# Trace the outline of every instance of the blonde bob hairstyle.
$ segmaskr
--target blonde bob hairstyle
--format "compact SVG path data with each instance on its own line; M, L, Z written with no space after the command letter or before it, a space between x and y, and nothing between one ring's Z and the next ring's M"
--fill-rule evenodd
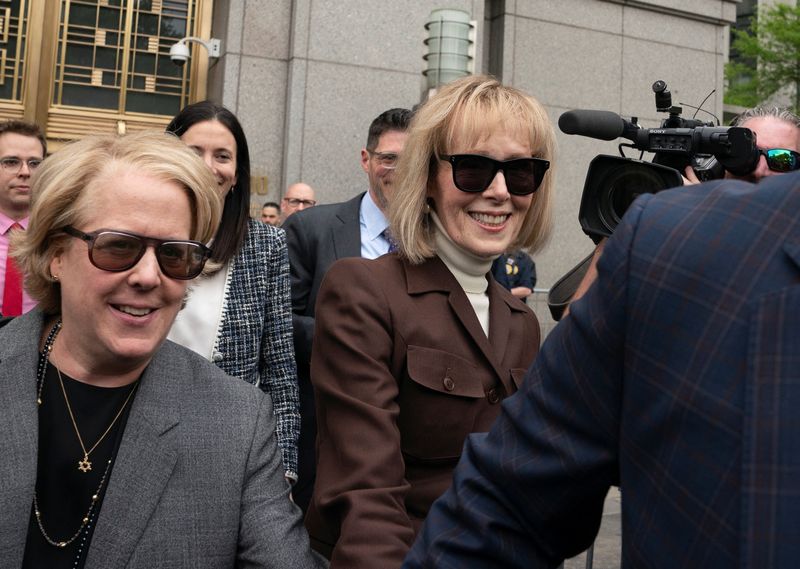
M92 135L67 145L44 161L34 176L31 191L31 205L28 229L23 232L16 232L13 238L14 257L26 278L26 289L39 303L39 309L48 314L60 313L60 290L50 273L50 263L54 256L64 248L67 236L58 233L66 225L81 226L93 204L86 189L106 175L111 179L123 169L179 184L185 189L191 203L192 215L191 239L206 243L212 238L220 220L221 204L216 190L217 184L211 171L199 157L174 135L155 131L147 131L119 137L112 135ZM142 194L146 198L147 186L142 185Z
M514 88L503 85L491 76L469 76L446 85L418 109L410 126L407 140L396 171L396 190L389 212L390 225L400 253L411 262L417 264L435 255L429 203L427 199L430 187L435 183L440 156L454 153L456 140L460 147L469 147L497 132L515 133L521 141L528 137L533 156L549 160L551 164L542 183L536 192L511 249L539 250L548 237L552 226L552 195L554 183L555 133L545 110L534 98Z

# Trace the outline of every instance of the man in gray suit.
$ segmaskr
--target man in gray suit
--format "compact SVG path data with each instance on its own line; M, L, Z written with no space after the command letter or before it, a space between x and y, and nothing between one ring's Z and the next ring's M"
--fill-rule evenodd
M314 326L315 303L322 279L333 262L346 257L375 258L390 251L390 242L385 232L388 227L386 212L395 190L393 176L398 157L404 146L413 111L400 108L393 108L382 113L371 122L366 147L361 150L361 164L368 177L369 190L345 202L318 206L298 212L287 219L282 227L286 232L290 260L293 313L294 342L300 388L301 412L301 432L299 444L299 479L293 490L293 498L305 512L312 493L315 471L315 451L316 423L313 393L309 372Z

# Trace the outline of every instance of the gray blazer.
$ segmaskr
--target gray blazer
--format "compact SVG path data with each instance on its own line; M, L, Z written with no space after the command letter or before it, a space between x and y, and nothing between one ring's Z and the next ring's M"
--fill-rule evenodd
M250 384L230 380L216 367L191 352L168 341L158 351L142 376L108 485L87 558L86 568L138 568L325 567L324 563L311 553L298 508L290 502L281 459L274 435L275 421L269 397ZM36 369L43 318L36 310L0 328L0 477L0 566L19 567L22 562L36 477L38 430L36 395Z

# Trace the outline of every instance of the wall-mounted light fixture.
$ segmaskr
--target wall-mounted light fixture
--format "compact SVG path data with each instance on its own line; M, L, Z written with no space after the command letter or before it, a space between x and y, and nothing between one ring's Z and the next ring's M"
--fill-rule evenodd
M470 19L469 13L460 10L448 9L441 9L432 11L424 28L428 31L428 37L424 42L428 49L428 53L423 58L427 63L427 69L422 73L427 79L427 86L429 90L434 90L439 86L461 77L474 73L475 42L477 23Z
M208 40L204 40L196 37L184 37L171 46L169 53L170 59L175 65L182 66L190 59L190 52L189 43L196 43L205 47L209 54L209 58L216 58L220 57L221 51L221 43L219 39L212 38Z

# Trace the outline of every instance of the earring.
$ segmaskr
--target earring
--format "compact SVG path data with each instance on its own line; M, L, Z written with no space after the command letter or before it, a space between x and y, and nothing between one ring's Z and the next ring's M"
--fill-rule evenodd
M58 283L59 281L59 277L51 274L51 278L53 282Z

